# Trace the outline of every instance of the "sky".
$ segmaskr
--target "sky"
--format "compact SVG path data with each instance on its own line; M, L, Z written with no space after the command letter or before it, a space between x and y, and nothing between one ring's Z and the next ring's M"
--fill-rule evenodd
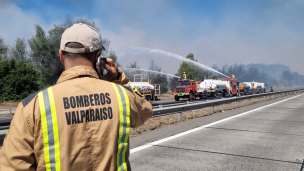
M248 64L253 63L274 64L279 63L289 66L293 72L304 74L304 1L300 0L110 0L6 0L0 0L0 35L7 44L13 45L17 37L28 39L35 35L34 25L39 24L46 32L56 25L63 24L68 15L73 19L83 18L95 22L101 33L102 37L111 40L110 48L118 54L118 60L121 65L125 66L136 61L141 68L148 69L150 61L154 60L156 65L162 67L162 71L172 74L176 73L181 61L164 55L142 51L137 51L128 47L142 47L161 50L184 56L192 52L199 63L209 66L215 64L220 67L226 64Z

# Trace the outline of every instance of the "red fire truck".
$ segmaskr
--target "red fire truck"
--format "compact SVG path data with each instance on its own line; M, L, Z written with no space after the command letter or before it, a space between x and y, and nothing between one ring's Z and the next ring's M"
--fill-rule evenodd
M186 79L184 80L180 80L178 81L178 85L174 91L175 101L179 101L180 98L187 98L189 101L196 98L197 97L199 97L202 93L197 92L197 91L199 87L199 83L200 85L201 81L195 81L190 79Z

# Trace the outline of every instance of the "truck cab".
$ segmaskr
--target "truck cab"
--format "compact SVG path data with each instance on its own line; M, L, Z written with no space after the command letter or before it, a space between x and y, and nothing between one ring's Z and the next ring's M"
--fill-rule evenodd
M178 101L179 101L180 98L187 98L189 100L195 99L197 87L198 83L193 80L189 79L184 79L186 80L179 80L176 89L174 91L175 100Z

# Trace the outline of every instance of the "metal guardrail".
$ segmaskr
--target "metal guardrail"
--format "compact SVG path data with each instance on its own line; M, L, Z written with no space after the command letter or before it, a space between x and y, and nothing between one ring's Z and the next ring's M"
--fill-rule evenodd
M9 129L9 128L12 118L3 118L1 119L0 120L0 130L2 130Z
M228 98L216 100L205 102L188 104L176 106L169 107L159 108L153 110L153 117L157 117L161 116L174 114L179 113L179 122L181 119L181 113L186 111L204 108L207 107L213 107L212 109L212 113L214 113L214 106L216 106L229 103L233 103L233 108L235 108L235 102L243 100L247 100L248 101L248 105L250 105L250 99L258 98L266 96L269 98L269 96L274 95L290 93L294 93L295 94L304 91L304 88L300 88L302 89L296 89L280 91L268 93L257 94L253 95L241 96L232 98Z
M153 116L151 117L156 117L173 114L180 113L179 118L179 122L181 119L181 113L186 111L204 108L205 107L213 107L213 109L212 114L214 111L214 106L218 106L218 105L230 103L234 103L233 105L235 108L235 102L248 99L248 106L250 101L250 99L263 97L264 96L268 96L280 94L293 93L295 94L300 92L304 92L304 88L300 88L302 89L297 89L280 91L268 93L259 94L243 96L236 97L232 98L228 98L216 100L208 101L201 102L182 105L169 107L159 108L153 110ZM0 130L8 129L10 125L12 118L2 118L4 119L0 119Z

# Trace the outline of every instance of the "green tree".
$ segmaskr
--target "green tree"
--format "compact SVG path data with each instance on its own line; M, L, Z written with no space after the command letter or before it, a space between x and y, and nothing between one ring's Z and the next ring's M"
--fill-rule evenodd
M1 36L0 38L0 60L7 60L8 58L8 49L9 51L8 45L6 45L3 38Z
M194 59L194 54L193 53L189 53L186 57L186 58L197 62L198 61Z
M27 56L26 43L25 39L17 38L15 45L11 48L11 58L16 60L17 62L21 61L26 62L28 62Z
M95 24L96 23L83 19L73 20L69 17L67 17L65 22L61 25L55 25L53 29L49 30L48 34L44 31L42 27L38 25L35 25L36 32L35 36L31 38L28 42L31 50L29 55L34 66L40 71L41 75L40 81L42 87L55 84L61 74L64 70L64 66L61 64L58 52L60 48L61 35L67 28L71 26L75 23L84 23L96 29L97 31L100 30ZM108 49L110 41L106 39L102 39L103 45ZM102 52L104 57L107 52Z
M31 49L30 54L31 60L35 67L40 71L41 75L40 80L42 87L44 87L50 85L55 84L58 78L58 74L60 75L63 70L63 66L60 61L58 54L58 50L60 46L60 39L58 33L59 26L55 26L55 29L51 30L49 36L46 35L45 32L41 26L37 25L35 25L36 32L35 36L28 41L29 45Z
M0 102L12 100L13 101L19 101L31 94L35 92L39 89L39 73L31 64L27 64L23 62L17 62L13 59L9 60L0 61Z
M187 78L197 81L202 80L204 80L205 76L206 78L210 78L214 75L212 73L203 69L199 67L184 61L184 62L181 63L179 68L178 71L178 76L182 77L183 76L183 72L186 72ZM189 54L188 54L186 58L194 61L198 61L194 59L194 55L191 53Z
M55 25L54 28L49 31L49 35L47 40L50 54L49 59L52 62L47 66L50 68L50 72L52 73L51 78L49 83L51 84L55 84L58 79L63 71L64 71L64 67L60 60L59 54L58 51L60 48L61 35L62 35L66 28L63 28L63 27L59 25Z

